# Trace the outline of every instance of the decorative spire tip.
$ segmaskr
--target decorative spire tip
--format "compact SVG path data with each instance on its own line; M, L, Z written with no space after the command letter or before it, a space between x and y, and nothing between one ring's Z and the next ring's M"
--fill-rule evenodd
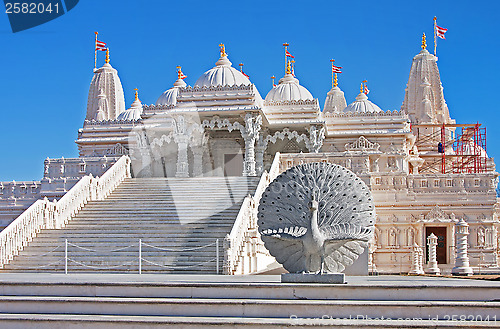
M221 57L227 57L227 54L225 50L225 46L222 42L221 44L219 44L220 49Z
M427 46L426 41L426 36L424 32L422 38L422 43L421 47L423 50L426 49Z
M135 93L135 100L138 101L139 100L138 95L138 89L136 88L134 89Z
M287 74L291 74L291 61L287 61L286 75Z
M110 60L109 53L109 48L106 48L106 56L105 63L109 64Z

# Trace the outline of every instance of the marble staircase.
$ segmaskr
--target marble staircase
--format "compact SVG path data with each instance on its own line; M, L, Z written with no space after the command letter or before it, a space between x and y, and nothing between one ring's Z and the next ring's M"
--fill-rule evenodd
M67 272L139 272L139 257L141 257L141 272L216 273L217 269L222 273L223 257L223 240L230 231L241 206L244 197L253 193L258 183L259 177L205 177L201 178L130 178L125 180L104 200L89 202L64 228L57 230L43 230L1 271L34 272L64 272L67 254ZM219 248L217 266L217 244Z

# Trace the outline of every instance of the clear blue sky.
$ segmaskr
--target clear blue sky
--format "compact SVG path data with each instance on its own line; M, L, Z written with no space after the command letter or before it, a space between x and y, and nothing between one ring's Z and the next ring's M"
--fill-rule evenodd
M93 66L94 31L98 31L101 40L107 42L111 52L111 63L119 72L125 93L127 108L133 100L133 88L139 88L142 102L151 105L164 90L171 87L176 78L175 66L181 64L191 86L201 74L212 67L219 56L218 44L223 42L234 66L243 61L245 70L264 98L271 87L270 76L282 77L283 73L283 42L291 43L290 51L296 58L296 74L302 84L323 104L327 91L331 88L329 59L334 58L343 69L339 86L344 90L348 104L354 100L362 80L368 80L371 100L385 110L400 109L413 55L419 53L422 31L430 37L428 51L432 51L433 16L438 16L438 24L449 29L446 41L440 40L438 47L439 66L446 99L452 116L459 123L482 123L487 126L488 154L500 160L500 129L497 118L498 110L499 41L500 21L497 17L500 7L498 1L319 1L126 1L102 1L82 0L72 11L46 24L15 34L11 33L6 13L0 14L1 62L0 85L1 100L0 159L0 180L39 180L43 174L43 160L47 157L78 157L75 139L85 117L87 97ZM102 52L98 65L102 65L104 57Z

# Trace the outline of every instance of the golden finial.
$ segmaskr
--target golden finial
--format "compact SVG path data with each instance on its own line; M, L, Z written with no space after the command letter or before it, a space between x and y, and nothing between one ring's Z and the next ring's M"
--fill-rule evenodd
M433 19L435 22L437 19L437 17L435 15Z
M334 77L333 87L337 87L338 85L337 72L336 74L335 72Z
M135 93L135 101L138 101L139 100L138 95L138 89L136 88L134 89Z
M286 74L291 74L291 62L289 61L287 61L287 65Z
M240 70L240 72L244 72L242 70L242 68L244 64L242 63L239 64Z
M181 72L181 66L176 66L177 71L178 75L178 79L182 79L181 78L182 72L181 74L182 70Z
M422 43L421 47L422 49L426 49L427 46L426 41L426 36L424 32L422 38Z
M364 91L364 86L362 81L360 89L360 93L363 93Z
M225 46L222 42L221 44L219 44L220 49L221 57L226 57L227 55L225 51Z
M96 36L97 34L98 36L98 32L94 32Z
M275 84L275 76L274 75L272 76L271 77L273 85L274 88Z
M285 47L288 47L290 45L287 43L283 43L284 48Z
M110 62L109 53L109 48L106 48L106 56L105 63L109 63Z

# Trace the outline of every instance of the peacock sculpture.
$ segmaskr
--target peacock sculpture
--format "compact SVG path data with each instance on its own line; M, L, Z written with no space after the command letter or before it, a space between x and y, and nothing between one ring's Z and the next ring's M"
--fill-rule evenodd
M354 262L364 250L372 237L376 215L371 192L364 182L351 171L341 166L327 163L311 163L296 166L279 175L266 189L260 201L258 212L258 228L267 249L285 269L292 273L339 273Z

